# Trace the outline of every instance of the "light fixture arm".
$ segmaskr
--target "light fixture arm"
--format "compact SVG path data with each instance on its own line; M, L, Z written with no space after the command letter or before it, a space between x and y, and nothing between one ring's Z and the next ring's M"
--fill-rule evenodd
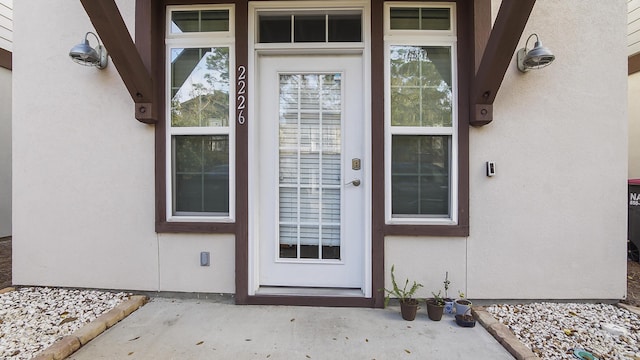
M88 43L88 38L89 34L93 35L95 37L96 41L98 44L98 46L101 46L100 40L94 32L88 31L85 35L84 39L85 43L89 44Z
M525 43L525 49L524 47L525 53L528 51L528 44L531 38L535 36L536 38L535 44L534 47L541 45L539 39L539 35L538 37L537 33L532 33L527 39L527 40Z

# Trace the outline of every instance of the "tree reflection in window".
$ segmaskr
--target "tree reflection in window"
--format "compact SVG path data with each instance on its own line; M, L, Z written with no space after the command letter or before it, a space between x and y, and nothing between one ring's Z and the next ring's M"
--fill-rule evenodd
M401 45L399 46L391 46L390 53L391 97L391 126L411 126L452 127L452 90L451 51L451 47L417 46Z
M216 47L212 48L177 48L171 49L171 127L225 127L229 125L229 94L230 90L229 73L229 47Z

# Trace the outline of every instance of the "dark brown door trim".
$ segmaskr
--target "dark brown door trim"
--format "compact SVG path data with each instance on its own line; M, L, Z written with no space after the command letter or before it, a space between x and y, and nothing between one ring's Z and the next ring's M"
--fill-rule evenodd
M248 293L248 275L249 261L248 257L249 251L248 212L248 128L253 120L245 108L240 115L240 110L236 109L236 226L236 244L235 248L236 256L236 276L235 281L236 303L241 304L249 304ZM236 71L242 67L246 70L248 63L248 1L237 0L235 4L236 40ZM243 94L247 103L252 94ZM245 120L241 125L237 120L244 116ZM236 94L238 94L239 79L236 83ZM250 77L246 76L243 81L248 82ZM250 84L245 83L246 87Z
M372 237L372 298L357 297L308 296L248 295L248 233L247 204L248 184L246 178L248 169L245 164L242 169L238 168L238 177L243 179L242 183L237 182L237 203L244 202L245 211L241 223L240 212L237 217L236 248L236 303L254 305L286 305L309 306L358 307L383 307L384 301L383 293L376 291L384 286L384 236L382 228L378 223L379 231L375 231L376 211L381 212L384 223L384 197L380 205L375 203L381 200L374 196L373 213L374 229ZM383 40L383 6L384 0L372 0L371 8L372 34L372 97L382 99L384 95L384 80L383 75L384 63ZM236 1L236 20L237 28L236 36L237 54L236 60L239 65L248 63L248 43L247 30L248 8L242 7ZM377 145L379 136L384 143L384 129L376 124L384 124L383 116L384 106L382 101L373 101L372 131L374 132L372 142ZM236 132L238 148L236 156L240 164L240 156L247 165L248 139L245 126L237 126ZM372 161L372 172L384 171L383 162ZM384 189L384 183L378 184L374 181L372 185L374 195L377 189ZM384 147L373 146L372 152L382 151L380 156L384 156ZM247 124L251 121L251 117L246 117Z
M384 306L384 294L376 290L384 288L384 248L385 236L384 232L385 224L385 177L384 156L385 152L384 113L384 95L385 91L384 68L384 0L371 0L371 93L372 98L371 121L372 146L371 151L371 161L372 183L371 187L372 215L371 243L372 249L371 259L372 273L372 288L374 300L373 306L380 308Z

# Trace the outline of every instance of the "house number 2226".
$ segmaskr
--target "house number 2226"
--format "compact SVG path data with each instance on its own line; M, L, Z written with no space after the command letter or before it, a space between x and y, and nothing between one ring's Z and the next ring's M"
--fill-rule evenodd
M238 66L237 89L237 120L240 125L244 125L246 121L244 111L246 107L246 67L242 65Z

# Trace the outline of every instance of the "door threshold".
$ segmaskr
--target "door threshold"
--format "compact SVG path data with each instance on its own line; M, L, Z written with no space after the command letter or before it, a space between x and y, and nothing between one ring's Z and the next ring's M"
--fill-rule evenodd
M295 287L273 286L261 286L255 293L256 296L268 295L271 296L302 296L307 297L311 296L322 297L364 297L364 294L360 288L330 288L308 287Z

